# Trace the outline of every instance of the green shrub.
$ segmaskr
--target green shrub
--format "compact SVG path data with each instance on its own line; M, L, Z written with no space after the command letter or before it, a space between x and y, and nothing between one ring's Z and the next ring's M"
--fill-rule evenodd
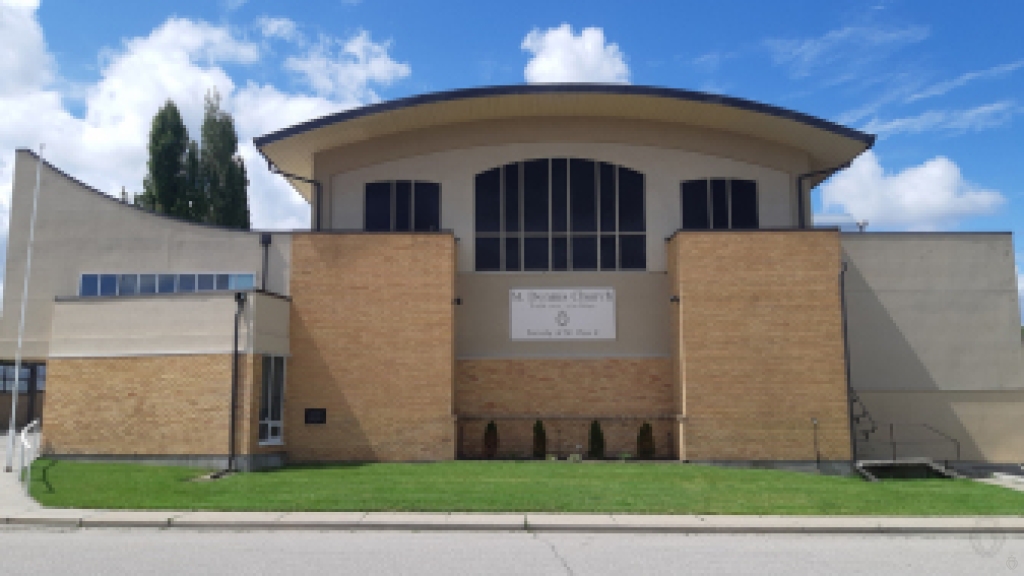
M492 420L486 426L484 434L484 456L487 458L493 458L497 456L499 442L498 437L498 433L496 423Z
M644 422L639 431L637 439L637 457L643 459L652 459L655 454L655 444L652 426L648 422Z
M536 458L543 459L546 454L546 433L542 422L538 419L533 428L533 456Z
M591 425L589 439L589 457L594 458L604 458L605 452L605 445L603 433L600 424L597 420L594 420Z

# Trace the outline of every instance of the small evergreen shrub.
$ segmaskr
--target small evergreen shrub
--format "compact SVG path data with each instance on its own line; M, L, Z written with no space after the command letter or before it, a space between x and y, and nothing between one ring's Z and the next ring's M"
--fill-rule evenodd
M605 445L603 433L600 424L597 420L594 420L591 425L589 439L589 457L594 458L604 458L605 454Z
M487 458L495 458L498 451L498 433L496 424L492 419L486 426L484 434L484 456Z
M655 445L653 431L652 427L648 422L644 422L639 431L637 439L637 457L643 459L653 459L655 452Z
M533 428L533 448L532 452L534 457L542 460L546 454L546 433L542 422L538 419Z

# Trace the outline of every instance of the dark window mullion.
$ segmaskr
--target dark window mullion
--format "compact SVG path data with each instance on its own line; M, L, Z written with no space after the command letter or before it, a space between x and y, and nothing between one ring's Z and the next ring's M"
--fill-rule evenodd
M390 217L390 231L394 233L396 226L396 210L397 206L396 197L396 190L397 182L393 180L390 183L390 197L389 201Z
M615 189L614 199L613 203L615 212L614 221L615 234L614 237L614 244L616 248L615 270L621 270L621 250L618 250L620 229L619 216L619 183L620 167L616 165L614 168L613 174Z
M566 227L566 271L573 271L573 259L572 240L573 236L572 221L573 208L572 197L572 181L571 158L566 158L566 215L567 220Z
M548 271L554 271L553 231L553 161L550 157L547 161L547 177L548 183L547 188L548 210L547 244L548 246Z
M601 256L601 244L600 239L602 231L603 206L601 200L602 185L601 170L601 162L594 161L594 189L595 223L595 230L597 231L596 252L597 269L600 270Z
M711 178L706 179L707 187L706 185L707 202L706 206L707 210L707 215L708 229L713 229L713 220L712 201Z
M518 238L519 252L519 271L525 271L526 265L525 260L526 256L525 251L525 187L525 162L516 163L518 174L517 182L518 186L518 216L519 224L518 228L519 232Z

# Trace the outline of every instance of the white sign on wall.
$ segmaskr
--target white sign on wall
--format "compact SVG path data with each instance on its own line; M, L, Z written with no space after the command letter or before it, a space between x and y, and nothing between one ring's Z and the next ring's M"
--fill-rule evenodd
M571 289L511 289L509 296L509 334L511 340L570 340L581 339L612 340L616 338L615 290L611 288L575 288Z

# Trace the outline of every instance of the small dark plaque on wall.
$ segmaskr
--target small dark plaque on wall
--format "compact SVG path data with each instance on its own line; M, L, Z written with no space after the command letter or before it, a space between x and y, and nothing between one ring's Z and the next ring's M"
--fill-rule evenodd
M326 408L307 408L305 411L305 424L326 424Z

